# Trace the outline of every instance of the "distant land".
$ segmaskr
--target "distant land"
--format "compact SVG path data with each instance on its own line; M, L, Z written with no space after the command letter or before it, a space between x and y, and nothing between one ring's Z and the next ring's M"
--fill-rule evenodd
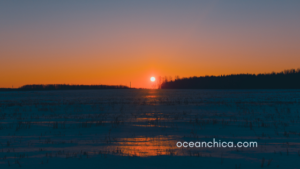
M129 87L120 85L111 85L113 86L107 85L76 85L58 84L49 84L47 85L25 85L19 88L0 88L0 91L24 91L43 90L87 90L104 89L129 89Z
M262 74L234 74L228 75L210 76L206 76L183 78L177 78L174 80L165 80L157 87L160 89L300 89L300 69L292 69L286 70L276 73L275 72ZM80 85L58 84L45 84L47 85L39 84L35 84L31 85L25 85L21 87L17 88L0 88L0 91L37 91L60 90L87 90L110 89L130 89L130 87L121 85Z
M234 74L230 75L210 76L197 77L183 78L170 81L164 81L160 86L161 89L300 89L300 69L295 70L294 68L290 70L286 70L278 73L272 72L274 73L262 74Z

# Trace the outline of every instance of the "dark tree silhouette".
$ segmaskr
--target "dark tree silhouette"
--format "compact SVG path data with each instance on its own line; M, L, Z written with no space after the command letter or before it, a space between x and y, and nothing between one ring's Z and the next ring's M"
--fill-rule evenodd
M15 89L4 88L0 89L0 91L10 91L14 90L21 91L40 90L87 90L104 89L129 89L129 87L120 85L119 86L99 85L76 85L58 84L50 84L46 85L25 85L19 88Z
M277 73L273 72L268 74L238 74L226 75L214 76L194 77L177 79L177 78L173 81L164 81L161 85L161 89L300 89L300 69L295 70L294 68L290 70L285 70L281 72Z

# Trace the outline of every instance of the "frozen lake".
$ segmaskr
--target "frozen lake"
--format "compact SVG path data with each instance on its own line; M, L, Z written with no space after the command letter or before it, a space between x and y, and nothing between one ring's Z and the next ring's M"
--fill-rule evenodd
M110 90L54 91L0 92L0 168L31 168L35 167L48 168L58 167L67 168L101 167L106 168L239 168L300 168L300 90L158 90L112 89ZM218 147L184 148L175 146L178 141L183 142L212 141L214 137L216 140L237 142L254 141L258 143L258 147L241 148L233 147L222 148Z

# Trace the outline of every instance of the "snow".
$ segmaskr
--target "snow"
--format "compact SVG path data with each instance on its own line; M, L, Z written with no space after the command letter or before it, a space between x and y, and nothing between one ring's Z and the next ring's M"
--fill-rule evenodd
M300 104L300 90L139 90L135 89L121 90L111 90L51 91L0 92L0 168L7 168L55 168L78 168L91 167L114 168L257 168L263 167L272 168L300 168L300 116L299 112ZM175 146L178 141L211 141L214 139L224 141L257 141L258 148L179 148Z

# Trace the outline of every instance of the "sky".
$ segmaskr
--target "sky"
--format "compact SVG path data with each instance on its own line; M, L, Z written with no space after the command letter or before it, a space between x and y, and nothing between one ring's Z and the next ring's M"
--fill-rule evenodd
M193 76L220 75L244 73L266 73L300 68L300 1L256 0L246 1L234 0L211 0L207 1L189 0L147 0L125 0L104 1L88 0L84 1L74 0L53 0L49 1L31 0L2 0L0 4L0 87L18 87L28 84L90 84L125 85L140 88L151 88L154 83L150 81L150 77L169 76L189 77Z

